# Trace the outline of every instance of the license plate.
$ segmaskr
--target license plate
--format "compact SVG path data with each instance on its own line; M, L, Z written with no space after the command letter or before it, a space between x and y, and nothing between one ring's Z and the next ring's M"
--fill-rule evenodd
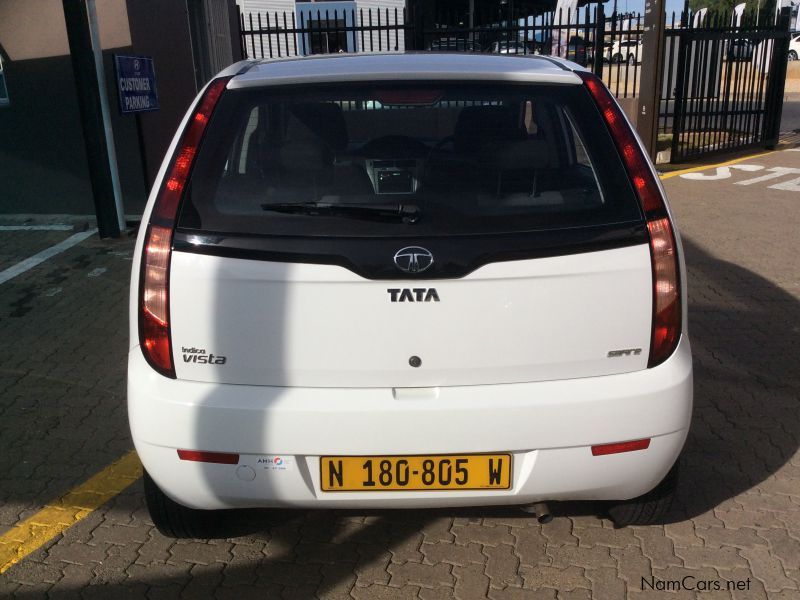
M321 489L326 492L345 491L413 491L436 490L503 490L511 488L511 454L479 455L398 456L323 456L320 461L320 475Z

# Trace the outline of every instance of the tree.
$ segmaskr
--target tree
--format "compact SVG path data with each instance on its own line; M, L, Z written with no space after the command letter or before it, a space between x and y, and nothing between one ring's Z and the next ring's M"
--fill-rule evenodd
M714 15L725 14L730 15L735 5L739 4L742 0L689 0L689 4L690 8L693 13L702 8L708 8L709 15L716 14ZM745 16L746 20L754 18L756 11L760 11L762 17L774 15L775 11L776 0L747 0L747 5L745 9Z

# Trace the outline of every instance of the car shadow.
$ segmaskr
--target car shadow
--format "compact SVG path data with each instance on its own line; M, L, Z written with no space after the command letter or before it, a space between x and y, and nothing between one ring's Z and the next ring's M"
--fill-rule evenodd
M680 491L667 522L679 522L701 515L773 477L796 453L800 444L800 354L794 341L800 330L800 301L776 284L741 266L715 257L692 240L683 238L688 269L689 323L694 362L694 408L692 425L682 457Z

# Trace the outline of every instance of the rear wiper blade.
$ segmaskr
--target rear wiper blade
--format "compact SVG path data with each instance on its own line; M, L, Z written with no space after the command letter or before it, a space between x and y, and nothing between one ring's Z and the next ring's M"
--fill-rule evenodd
M421 215L421 211L417 205L395 203L381 204L349 203L344 204L324 202L303 202L301 203L262 203L262 210L291 214L338 216L367 219L386 220L396 220L406 223L412 224L417 222Z

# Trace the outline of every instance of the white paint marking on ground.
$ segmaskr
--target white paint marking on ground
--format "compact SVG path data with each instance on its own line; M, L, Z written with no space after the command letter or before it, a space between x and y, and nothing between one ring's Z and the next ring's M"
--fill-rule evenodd
M800 168L782 167L774 167L767 169L772 173L743 181L739 181L734 184L738 185L750 185L782 177L786 175L795 174L800 174Z
M53 297L58 294L61 293L62 289L61 287L54 287L56 288L51 288L46 291L42 294L42 296L49 297Z
M69 231L73 230L73 225L68 225L55 224L53 225L0 225L0 232L9 231Z
M0 285L29 270L37 266L52 257L78 244L96 233L98 229L93 229L75 234L65 240L38 253L0 272Z
M768 185L769 189L773 189L787 191L796 192L800 192L800 178L796 178L790 180L773 185L769 186Z
M714 174L705 174L700 172L696 172L681 174L680 177L686 179L698 181L715 181L729 178L732 176L731 169L735 169L748 172L758 171L764 169L764 167L759 165L738 164L740 165L723 166L717 167Z
M102 267L99 267L94 269L87 274L88 277L98 277L104 273L105 273L107 269Z

